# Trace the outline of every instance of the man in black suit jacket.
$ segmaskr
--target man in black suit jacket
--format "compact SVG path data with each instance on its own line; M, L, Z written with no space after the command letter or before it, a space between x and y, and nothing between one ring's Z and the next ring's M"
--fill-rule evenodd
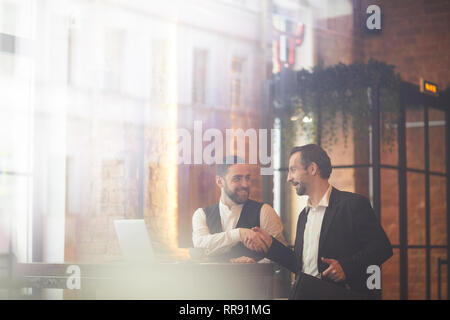
M259 228L255 228L266 246L259 246L251 241L243 243L251 249L266 252L267 257L287 268L298 275L302 272L331 281L342 286L349 287L356 292L373 297L367 285L367 267L371 265L380 265L392 256L392 247L374 212L368 199L358 194L340 191L330 185L328 181L332 169L330 159L324 150L318 145L311 144L300 147L295 147L290 153L288 181L296 188L297 195L309 195L308 206L299 214L294 251L286 247Z

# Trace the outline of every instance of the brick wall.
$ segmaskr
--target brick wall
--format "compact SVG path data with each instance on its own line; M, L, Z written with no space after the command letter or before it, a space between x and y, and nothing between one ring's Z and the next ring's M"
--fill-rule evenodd
M319 26L314 30L314 41L315 45L314 49L315 63L327 66L333 65L340 63L349 64L356 60L360 60L362 57L362 46L358 39L354 37L354 16L350 14L343 16L335 17L317 21L315 24Z
M443 89L450 85L450 2L446 0L397 0L393 1L385 0L364 0L361 9L367 8L368 4L378 4L382 11L382 32L378 35L368 35L363 33L364 59L374 58L395 65L397 70L405 81L418 84L419 76L438 84Z

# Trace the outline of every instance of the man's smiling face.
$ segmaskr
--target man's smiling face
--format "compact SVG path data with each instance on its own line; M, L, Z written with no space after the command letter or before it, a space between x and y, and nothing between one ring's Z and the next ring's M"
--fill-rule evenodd
M301 152L297 152L290 157L289 164L289 171L287 181L291 183L295 188L296 192L299 196L308 194L308 185L310 177L308 172L301 163Z
M250 170L249 166L245 164L236 164L229 167L225 176L226 177L221 178L223 181L223 187L225 192L231 200L237 204L241 204L245 203L248 199L250 194L250 178L251 180Z

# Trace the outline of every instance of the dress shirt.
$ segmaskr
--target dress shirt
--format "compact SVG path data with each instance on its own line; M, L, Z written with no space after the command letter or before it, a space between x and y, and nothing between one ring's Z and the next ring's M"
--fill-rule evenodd
M305 227L303 247L303 255L302 257L303 261L302 272L314 276L319 276L318 265L318 251L321 228L325 212L328 205L332 187L330 184L329 187L316 207L312 206L310 199L308 199L306 211L309 211Z
M194 247L205 248L206 255L214 255L224 253L228 251L235 245L241 241L239 231L236 227L244 204L234 205L230 208L221 201L219 203L219 209L223 232L211 234L206 222L206 216L203 208L196 209L192 219L193 235L193 241ZM280 219L273 208L269 204L264 204L261 209L260 214L260 227L282 243L286 244L283 234L283 227Z

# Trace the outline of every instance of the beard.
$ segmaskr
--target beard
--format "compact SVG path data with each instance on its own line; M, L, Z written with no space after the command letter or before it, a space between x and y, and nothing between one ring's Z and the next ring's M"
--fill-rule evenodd
M227 195L234 203L238 204L242 204L246 202L248 200L250 192L249 187L245 188L245 187L236 188L234 191L234 192L228 188L228 187L225 183L224 188L224 190ZM240 191L246 191L246 193L244 194L240 194Z
M300 196L306 195L306 185L304 183L300 182L296 182L292 185L295 187L297 195Z

